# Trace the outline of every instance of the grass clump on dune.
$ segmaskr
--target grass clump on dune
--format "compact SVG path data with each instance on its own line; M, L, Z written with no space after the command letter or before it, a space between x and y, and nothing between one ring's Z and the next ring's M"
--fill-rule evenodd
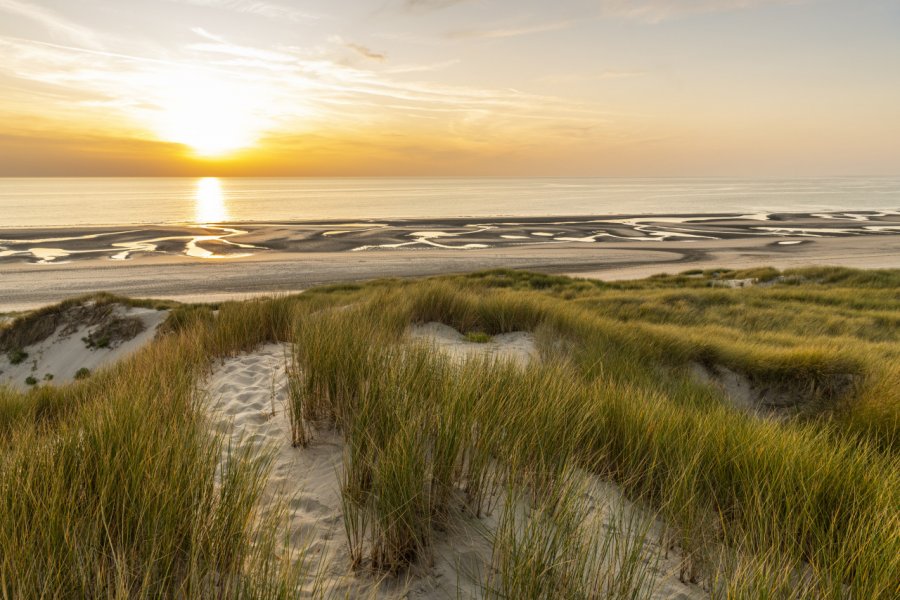
M650 581L652 571L657 568L659 557L649 542L649 521L644 517L613 507L613 515L607 519L600 518L588 499L583 478L574 470L566 469L551 489L543 496L530 500L518 497L519 490L510 487L506 501L502 507L493 548L491 573L486 578L484 598L603 598L613 600L648 600L653 597L654 588Z

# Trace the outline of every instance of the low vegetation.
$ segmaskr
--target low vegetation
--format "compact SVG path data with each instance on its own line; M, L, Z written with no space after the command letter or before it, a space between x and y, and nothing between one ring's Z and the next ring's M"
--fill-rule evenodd
M475 331L471 332L467 332L464 337L466 341L474 343L489 343L492 339L492 337L486 333L479 331Z
M20 349L15 349L7 351L7 356L10 364L15 365L20 364L28 358L29 354Z
M480 595L491 598L649 598L658 544L680 556L680 578L697 584L711 598L896 598L900 565L900 272L835 269L693 272L632 282L603 283L503 270L421 281L387 281L312 290L300 296L222 304L217 307L175 306L154 343L123 363L62 387L38 386L25 395L0 389L0 586L5 596L284 597L327 594L316 582L314 561L301 546L285 552L276 520L263 518L256 508L267 474L267 457L228 447L208 429L196 389L214 361L275 340L294 344L289 372L292 443L303 451L326 427L340 431L346 449L339 480L350 569L388 579L430 562L435 543L461 519L496 515L490 570L482 574ZM527 367L497 360L450 361L430 346L409 343L404 333L411 324L433 321L485 336L530 330L537 341L542 359ZM790 395L796 402L778 412L749 413L735 407L726 388L696 378L696 365L728 369L750 385ZM584 487L594 481L613 481L641 511L617 511L613 526L596 518ZM21 349L45 330L37 318L26 315L0 339ZM736 290L716 284L731 279L756 281Z
M95 329L82 339L87 349L104 348L114 348L119 345L134 338L146 328L142 320L134 317L113 317L102 322Z

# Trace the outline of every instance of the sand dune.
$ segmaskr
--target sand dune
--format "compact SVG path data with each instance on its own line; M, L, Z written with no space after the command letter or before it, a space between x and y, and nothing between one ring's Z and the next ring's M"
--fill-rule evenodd
M483 580L491 565L491 537L499 519L496 511L479 519L461 514L452 527L440 534L431 552L433 558L397 578L375 583L367 574L350 572L341 509L339 483L342 467L343 443L340 435L331 430L317 429L308 448L292 448L287 408L288 386L285 364L290 352L289 345L269 344L256 351L228 359L217 366L203 387L209 398L209 415L216 430L230 437L234 444L252 444L273 454L273 464L262 508L264 514L286 501L289 511L287 538L294 547L308 546L310 559L321 562L324 584L340 597L360 598L367 597L436 599L481 597ZM468 343L455 330L430 324L412 329L411 338L431 343L457 357L478 353L509 357L526 362L537 357L531 338L517 334L495 337L490 344ZM597 517L612 526L612 521L638 509L627 501L618 487L591 477L588 492ZM704 597L702 590L677 580L678 556L672 552L652 569L656 598L698 599ZM663 536L660 522L653 525L654 542L649 546L662 554L656 541Z

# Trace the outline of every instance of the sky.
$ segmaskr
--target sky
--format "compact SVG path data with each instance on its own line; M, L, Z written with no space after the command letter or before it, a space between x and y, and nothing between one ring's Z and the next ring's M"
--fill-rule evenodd
M0 0L0 176L453 176L741 176L751 177L900 175L900 0Z

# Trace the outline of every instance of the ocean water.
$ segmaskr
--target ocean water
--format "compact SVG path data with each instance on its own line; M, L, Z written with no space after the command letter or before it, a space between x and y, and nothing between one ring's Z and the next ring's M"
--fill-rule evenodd
M820 178L756 180L717 178L640 179L573 178L63 178L0 178L0 228L12 228L183 223L265 222L307 220L346 220L398 218L507 217L728 213L858 211L900 211L900 177L894 178Z

